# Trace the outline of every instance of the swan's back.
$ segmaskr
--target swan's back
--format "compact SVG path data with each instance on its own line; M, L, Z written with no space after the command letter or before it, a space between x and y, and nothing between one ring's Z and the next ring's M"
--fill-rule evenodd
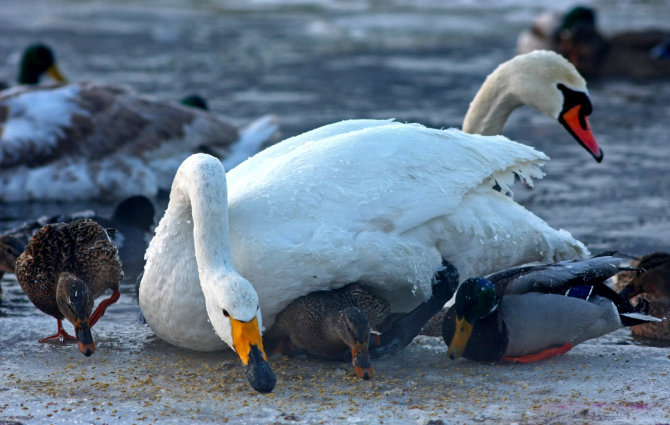
M342 286L355 281L367 282L390 300L407 300L409 305L392 305L395 311L406 309L415 301L428 298L433 275L444 258L456 265L464 279L475 274L482 275L525 262L579 257L588 251L566 232L558 232L493 187L496 181L505 193L509 190L516 173L528 181L541 176L539 167L547 157L542 153L499 136L492 137L471 135L455 130L436 130L413 124L366 120L339 123L290 139L256 155L228 173L232 255L236 269L255 286L260 298L265 325L272 326L275 314L292 300L313 291Z

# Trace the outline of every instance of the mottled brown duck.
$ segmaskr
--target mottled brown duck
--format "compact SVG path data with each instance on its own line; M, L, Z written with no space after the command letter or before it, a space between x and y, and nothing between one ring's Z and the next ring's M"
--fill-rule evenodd
M66 223L85 218L90 218L107 229L114 229L110 234L111 238L118 250L123 266L125 280L134 283L144 266L144 254L153 231L155 208L150 199L140 195L136 195L127 198L117 204L111 216L102 216L90 210L41 217L27 221L20 226L7 231L0 236L0 279L3 272L14 273L16 259L24 250L30 238L40 229L47 224Z
M137 194L153 196L163 191L169 191L169 186L180 163L191 154L199 152L209 153L222 160L228 169L255 153L276 134L276 118L264 116L239 129L219 115L202 109L141 94L129 88L88 82L81 82L64 85L22 85L0 92L0 201L99 199L118 199Z
M57 338L78 341L79 350L86 356L90 356L95 350L95 346L90 329L102 316L109 305L117 301L120 295L119 285L123 277L121 262L116 248L110 239L106 230L94 221L89 219L83 219L68 223L50 224L37 231L28 243L26 249L16 260L16 274L18 282L32 303L43 312L56 318L58 325L58 332L54 335L41 339L41 343ZM100 303L93 313L94 300L109 289L113 291L112 295ZM63 329L62 319L66 319L74 325L76 338L70 335Z
M631 266L639 268L641 273L634 274L630 279L622 281L619 287L624 286L620 294L628 298L642 296L649 302L649 314L662 318L662 322L642 324L631 328L631 332L635 335L652 339L666 340L670 341L670 253L656 252L644 256L631 262Z
M453 293L458 284L458 273L454 267L445 261L443 269L436 273L436 281L433 286L431 298L406 315L392 315L389 302L374 294L369 288L357 283L351 284L339 289L318 291L296 299L277 315L274 325L264 336L264 344L269 351L292 355L301 351L324 358L339 360L351 360L359 378L368 379L374 375L369 358L394 353L411 342L425 323L443 306Z

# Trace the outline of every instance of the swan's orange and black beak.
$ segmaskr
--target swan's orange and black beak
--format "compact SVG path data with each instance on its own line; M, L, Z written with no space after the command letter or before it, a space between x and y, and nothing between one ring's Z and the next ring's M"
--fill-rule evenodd
M248 379L253 388L262 393L267 393L272 391L276 383L276 378L268 362L263 346L257 318L245 322L229 317L231 323L234 348L245 366Z
M559 121L566 129L594 158L597 162L601 162L603 158L603 153L591 130L583 105L578 104L561 113L559 117Z
M91 330L89 324L89 320L86 318L82 319L78 319L74 325L76 338L77 338L79 350L87 357L92 355L95 351L95 344L92 337Z
M473 327L464 317L460 318L457 316L455 320L456 324L455 330L451 340L448 346L448 350L447 354L450 359L454 360L462 356L472 333Z

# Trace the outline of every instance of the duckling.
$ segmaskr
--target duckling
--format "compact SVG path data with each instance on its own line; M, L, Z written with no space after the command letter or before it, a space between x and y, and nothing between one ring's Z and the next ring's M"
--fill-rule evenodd
M619 294L627 298L632 298L642 294L649 303L651 314L665 319L659 323L647 323L631 328L633 335L653 339L670 340L670 293L670 253L656 252L644 256L637 260L631 262L631 266L638 267L641 271L631 278Z
M153 231L155 208L151 200L141 195L135 195L127 198L117 204L111 217L103 217L90 210L39 218L26 222L19 227L9 230L0 236L0 279L3 272L14 273L16 259L24 250L26 245L35 232L47 224L68 223L79 219L88 218L93 220L108 230L112 239L118 250L123 266L125 279L133 282L143 269L144 265L144 254L148 244L147 240Z
M366 380L374 376L369 358L394 353L410 343L424 325L445 303L453 294L458 284L458 272L454 266L445 261L442 269L436 273L436 280L432 288L432 298L405 315L395 316L390 314L390 304L382 298L372 293L370 289L358 283L351 284L335 290L318 291L296 299L277 315L273 327L266 333L264 344L268 350L289 355L301 350L307 351L311 354L330 359L351 359L357 375ZM370 337L371 331L374 335L371 342Z
M454 305L445 316L443 322L443 337L448 346L448 356L453 359L463 356L469 359L481 361L493 361L500 360L524 363L546 359L563 354L579 343L608 333L620 328L660 320L645 314L648 307L645 301L633 307L628 301L606 285L605 280L619 272L621 260L607 254L580 261L566 261L547 265L520 267L498 272L485 278L479 277L465 280L457 291Z
M111 241L105 229L93 220L84 219L71 222L46 225L35 233L28 243L26 250L16 259L16 274L19 284L30 300L38 309L56 318L58 325L58 332L39 341L44 342L57 338L78 341L79 350L86 356L92 355L95 350L95 344L89 330L102 316L109 305L117 301L120 295L119 285L124 276L117 249ZM94 299L103 294L108 288L114 292L108 299L102 301L92 313ZM62 322L64 318L74 325L76 336L71 336L63 329Z

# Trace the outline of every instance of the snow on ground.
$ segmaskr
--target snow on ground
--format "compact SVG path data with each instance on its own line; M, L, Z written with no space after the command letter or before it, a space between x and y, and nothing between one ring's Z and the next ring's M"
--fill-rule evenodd
M258 394L247 383L240 361L232 352L201 353L176 348L157 339L148 327L130 319L125 323L101 321L94 329L97 349L90 359L81 355L74 344L41 344L36 341L55 329L55 321L48 316L35 317L4 317L0 340L0 423L47 424L107 423L168 424L188 423L271 424L350 424L559 423L649 424L670 423L670 349L634 345L627 329L580 345L564 356L540 363L525 365L447 360L445 344L439 338L422 336L398 354L374 361L375 377L368 381L357 379L350 364L304 358L273 358L271 364L278 378L275 390L269 395Z

